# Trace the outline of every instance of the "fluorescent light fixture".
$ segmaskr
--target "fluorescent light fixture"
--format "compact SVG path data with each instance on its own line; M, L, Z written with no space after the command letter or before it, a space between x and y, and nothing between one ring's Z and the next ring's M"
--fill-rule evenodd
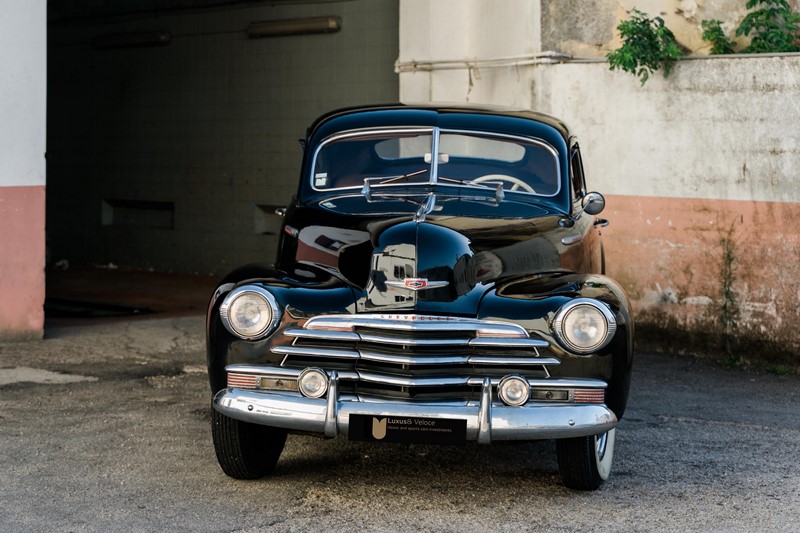
M105 34L96 36L92 42L93 46L100 49L105 49L135 47L162 46L168 44L171 40L171 34L167 31L160 30L154 31L127 33Z
M249 38L271 37L294 35L338 32L341 28L341 18L334 16L325 16L321 17L316 17L297 19L288 19L252 22L247 28L246 32Z

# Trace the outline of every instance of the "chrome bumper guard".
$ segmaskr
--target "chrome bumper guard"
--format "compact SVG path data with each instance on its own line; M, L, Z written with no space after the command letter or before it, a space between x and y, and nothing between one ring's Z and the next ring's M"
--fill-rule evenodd
M459 402L449 401L414 402L405 400L390 400L351 395L340 395L338 391L338 376L333 371L330 377L327 398L314 399L305 397L296 392L258 391L236 388L222 389L213 398L213 407L222 414L243 421L307 432L321 433L328 437L349 434L349 416L353 414L381 417L412 417L466 420L466 439L484 444L506 440L531 440L576 437L603 433L615 427L618 421L614 413L603 404L553 404L530 402L524 406L510 407L492 400L492 383L488 377L483 380L480 401Z

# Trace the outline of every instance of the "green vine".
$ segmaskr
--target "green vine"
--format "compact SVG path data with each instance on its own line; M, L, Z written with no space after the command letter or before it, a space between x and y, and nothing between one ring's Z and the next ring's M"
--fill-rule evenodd
M606 55L612 70L620 69L633 74L639 78L642 85L646 83L652 73L662 68L664 77L668 76L675 61L682 56L682 52L678 45L672 32L665 25L663 19L659 17L651 18L645 13L634 8L629 19L621 22L617 27L623 44L617 49Z
M722 250L720 277L720 302L719 317L722 335L722 349L730 361L736 361L734 345L739 323L740 313L737 294L734 289L736 278L737 261L735 244L733 237L735 226L735 221L730 227L722 232L719 242Z
M742 49L740 53L765 53L796 52L800 51L800 13L794 11L786 0L748 0L745 7L750 11L760 5L761 7L747 14L735 32L736 36L750 37L752 43L747 47ZM702 22L703 33L702 38L712 44L711 54L727 54L734 53L734 42L724 34L719 20L714 19Z
M702 39L712 44L711 55L729 54L734 53L734 48L735 44L725 33L721 26L721 21L716 19L710 20L702 20L701 25L703 30Z
M795 52L800 51L800 36L798 32L800 21L800 13L794 12L786 0L748 0L746 7L752 9L761 3L762 7L758 10L748 13L736 31L736 36L749 36L752 32L751 44L742 52L749 53L786 52Z

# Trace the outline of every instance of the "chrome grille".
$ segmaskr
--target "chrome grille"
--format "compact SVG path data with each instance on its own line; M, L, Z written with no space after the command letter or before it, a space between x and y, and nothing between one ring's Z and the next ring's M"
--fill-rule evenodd
M301 328L286 329L283 333L285 342L272 347L272 352L283 355L281 367L292 368L319 366L327 370L337 369L344 386L352 385L354 391L411 396L461 391L468 396L477 392L484 376L496 380L512 371L520 372L531 378L549 378L547 367L561 364L557 358L540 354L550 346L547 341L530 337L525 329L517 324L464 318L421 315L325 315L312 318Z

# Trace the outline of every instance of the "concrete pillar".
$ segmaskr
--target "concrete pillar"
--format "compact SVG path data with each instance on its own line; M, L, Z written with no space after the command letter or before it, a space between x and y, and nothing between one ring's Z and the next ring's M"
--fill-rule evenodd
M45 261L45 161L46 117L46 53L47 21L46 0L0 0L0 89L0 340L40 338L43 332L44 317L43 306L45 291L44 265Z
M528 58L541 51L541 12L539 0L504 0L500 2L488 2L480 0L400 0L400 52L397 66L400 74L400 100L406 102L422 102L426 101L490 103L529 107L531 94L529 78L521 79L518 75L529 76L528 69L519 70L507 60Z

